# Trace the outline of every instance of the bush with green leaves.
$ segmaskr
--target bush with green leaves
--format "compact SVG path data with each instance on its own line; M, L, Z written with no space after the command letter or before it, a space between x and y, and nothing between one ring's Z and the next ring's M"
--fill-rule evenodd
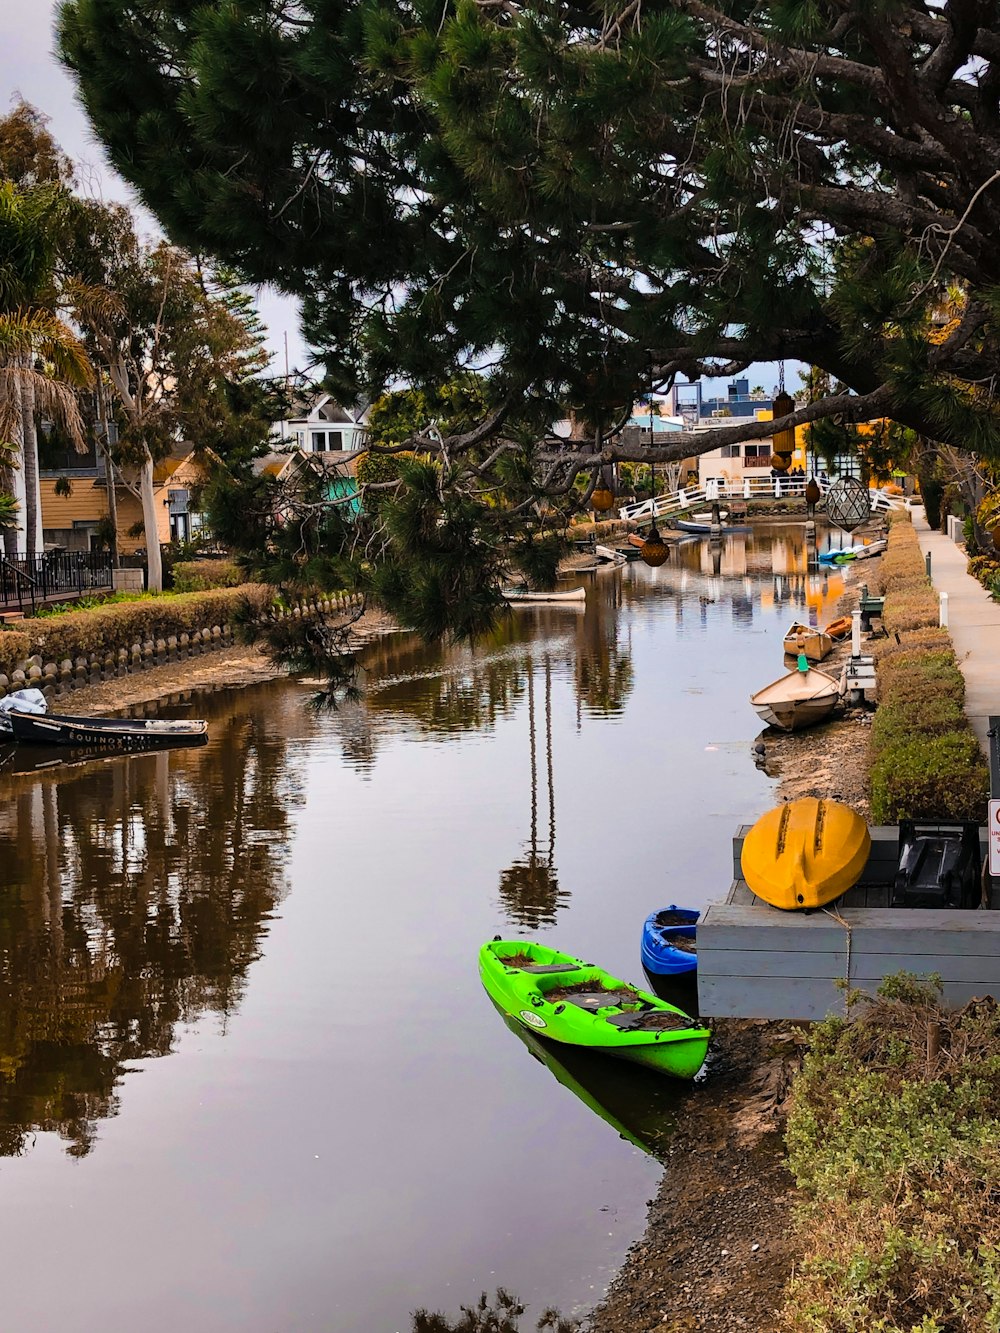
M14 630L7 628L0 628L0 673L9 675L15 668L31 654L32 639L30 635L18 630Z
M174 592L181 593L210 590L216 588L225 588L236 587L243 583L245 577L242 570L232 560L208 559L197 559L175 563L172 569Z
M236 588L167 596L144 597L32 621L28 630L19 633L22 658L37 654L47 661L57 662L82 656L114 654L135 644L208 629L230 623L237 608L248 601L262 608L273 600L273 589L260 585L244 585Z
M885 597L884 624L890 635L875 651L879 706L870 735L870 787L873 819L880 823L894 823L903 818L948 819L983 819L988 788L988 771L964 710L965 683L946 631L938 626L938 599L927 578L913 525L898 520L890 528L888 548L878 578Z
M1000 1013L994 1000L974 1000L958 1011L944 1007L933 979L923 984L905 974L885 980L876 999L862 1001L849 1020L830 1018L813 1028L804 1068L795 1082L787 1135L790 1166L802 1194L797 1220L804 1251L788 1288L778 1327L787 1333L993 1333L1000 1325L1000 1154ZM939 1050L928 1055L928 1035L933 1031Z
M967 725L937 734L918 734L886 744L872 765L870 776L872 813L876 823L893 824L904 818L935 820L965 820L985 822L989 783L988 769L974 733Z

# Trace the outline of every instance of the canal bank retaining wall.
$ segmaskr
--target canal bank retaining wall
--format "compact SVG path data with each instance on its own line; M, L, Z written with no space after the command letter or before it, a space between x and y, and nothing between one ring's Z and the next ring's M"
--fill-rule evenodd
M232 645L234 641L233 627L227 620L184 632L135 641L114 649L62 658L59 662L47 660L40 654L31 654L6 670L0 658L0 698L24 688L40 688L48 699L79 689L160 666L178 662ZM346 612L360 606L363 600L361 594L332 594L328 597L303 600L290 606L275 607L271 614L279 619L307 617ZM4 641L0 635L0 650Z

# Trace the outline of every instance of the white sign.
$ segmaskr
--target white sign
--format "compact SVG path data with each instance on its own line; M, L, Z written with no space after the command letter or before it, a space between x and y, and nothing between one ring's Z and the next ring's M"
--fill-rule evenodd
M991 799L988 804L989 863L989 872L991 876L1000 876L1000 799Z

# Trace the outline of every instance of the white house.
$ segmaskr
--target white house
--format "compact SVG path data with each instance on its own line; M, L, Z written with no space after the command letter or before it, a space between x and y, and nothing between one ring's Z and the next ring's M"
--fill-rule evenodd
M299 398L292 403L289 417L274 424L272 435L276 440L291 445L308 453L352 453L363 447L368 410L368 403L349 408L342 406L328 393L319 393L310 398Z

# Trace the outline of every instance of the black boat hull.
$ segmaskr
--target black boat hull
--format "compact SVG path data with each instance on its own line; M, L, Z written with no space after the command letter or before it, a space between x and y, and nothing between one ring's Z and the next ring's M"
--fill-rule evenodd
M200 722L147 725L143 720L124 719L77 718L48 714L31 715L12 712L7 715L15 741L22 744L84 748L98 752L128 753L205 744L207 740L207 724Z

